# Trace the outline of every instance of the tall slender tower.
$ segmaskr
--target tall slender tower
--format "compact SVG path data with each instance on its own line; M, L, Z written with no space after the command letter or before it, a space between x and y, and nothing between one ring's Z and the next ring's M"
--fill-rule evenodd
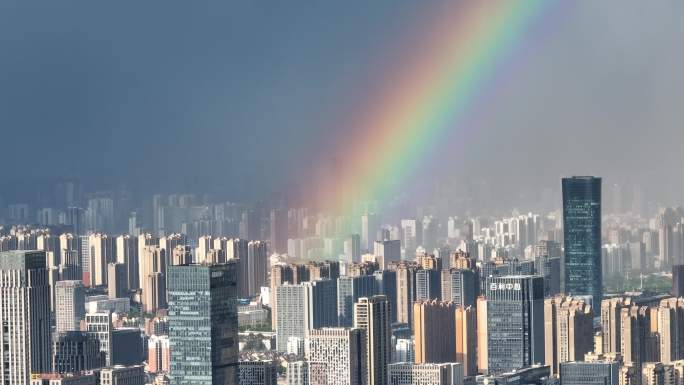
M173 385L213 385L224 384L233 385L237 384L238 374L237 297L237 280L235 262L224 264L170 266L168 272L169 337L171 347L170 380Z
M601 178L589 176L562 178L564 241L564 258L561 267L561 289L564 294L576 297L590 297L592 306L600 306L602 298L601 229Z
M365 330L366 334L367 380L367 385L388 385L387 369L391 356L390 304L386 296L382 295L377 295L372 297L362 297L354 304L354 327Z
M50 341L50 295L46 266L46 256L44 251L9 251L0 253L0 297L2 301L0 308L0 320L4 329L0 336L0 382L4 384L29 385L31 373L42 373L50 371L51 346Z

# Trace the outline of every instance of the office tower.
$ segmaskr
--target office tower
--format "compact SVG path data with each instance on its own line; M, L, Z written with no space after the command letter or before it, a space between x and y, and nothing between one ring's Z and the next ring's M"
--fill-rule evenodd
M441 298L441 288L440 284L441 282L440 271L431 269L418 269L415 274L415 300L428 300Z
M65 332L60 332L54 335L52 347L52 371L58 373L76 373L88 370L104 367L106 359L104 354L100 349L100 343L95 335L79 331L67 331Z
M451 268L450 270L441 270L441 299L444 301L450 301L461 307L466 307L470 306L475 307L476 303L476 299L479 291L478 280L475 272L471 270L465 269Z
M464 376L461 364L457 363L412 363L402 362L388 365L388 370L389 384L394 385L463 385Z
M415 363L431 363L456 362L456 333L455 328L456 324L455 317L456 305L450 302L444 302L435 300L429 301L422 301L418 300L413 305L413 327L415 342Z
M368 385L388 385L387 372L387 366L390 362L391 356L390 304L387 298L383 295L378 295L369 298L365 297L360 298L354 305L354 328L365 330L366 340L366 357L367 379L365 383Z
M397 317L397 322L401 323L410 324L413 319L412 315L413 307L413 303L416 299L415 281L417 268L414 264L411 264L402 262L396 266Z
M139 268L138 245L137 237L128 235L121 235L116 238L116 262L124 264L126 267L127 287L131 290L136 290L140 288L139 277Z
M142 364L137 366L117 366L105 368L100 371L100 385L145 385L146 381L146 376Z
M277 208L270 211L270 247L273 252L281 254L287 252L288 226L288 214L286 209Z
M56 332L71 331L80 330L80 321L84 318L85 312L85 288L80 280L68 280L66 281L58 281L55 286L55 306Z
M381 266L382 270L392 262L397 262L401 261L401 245L400 240L383 240L379 241L374 241L374 247L373 254L378 257L382 260Z
M264 361L239 361L239 379L238 383L241 385L277 385L277 368L278 366L276 362L271 360Z
M236 384L238 371L237 302L237 279L235 262L226 264L170 266L168 271L169 277L168 303L169 307L169 336L171 343L171 360L170 383L178 385L185 384ZM207 325L202 328L195 328L197 324ZM188 330L196 331L188 334Z
M456 362L461 363L463 367L464 376L473 376L477 374L477 314L475 306L456 307L455 314L455 333L456 355Z
M111 312L101 313L87 313L85 316L85 324L87 333L94 336L98 339L100 346L100 351L105 355L105 364L108 366L112 365L112 350L111 337L113 328Z
M147 370L152 373L168 373L170 369L170 341L168 336L162 336L152 335L148 341L148 347Z
M111 365L123 365L127 366L140 364L144 361L143 352L143 340L141 330L137 327L125 327L112 330L111 337L112 356L111 361Z
M619 385L619 370L620 366L619 362L610 361L604 362L564 362L560 363L560 385Z
M355 302L362 297L369 297L375 295L375 277L366 275L357 277L342 276L337 279L337 314L338 322L337 326L344 327L351 327L353 323L354 317L353 311Z
M127 269L126 265L119 263L108 263L108 294L110 298L122 298L127 297L128 293L127 282L128 282L127 275Z
M585 355L593 350L593 317L591 307L581 300L561 295L544 300L545 346L545 364L550 366L551 374L559 374L559 365L564 362L583 360Z
M287 363L287 374L286 372L287 385L309 385L308 374L308 361L293 361Z
M676 384L674 368L672 365L665 364L658 362L649 362L644 364L641 373L641 385L674 385Z
M309 364L309 384L342 385L361 385L366 384L366 342L365 333L362 329L335 328L311 329L308 342L307 357Z
M375 271L373 274L376 280L376 292L387 297L390 305L390 323L397 323L397 272L389 270Z
M487 363L481 363L480 370L486 370L490 374L498 374L544 362L544 289L543 278L539 276L505 276L488 278L486 286L486 300L478 303L478 325L478 332L479 338L486 338L486 342L477 345L486 353ZM480 306L484 306L485 310L480 310Z
M247 294L251 296L259 294L261 287L267 285L267 272L269 268L269 264L267 246L266 242L256 241L250 241L248 244L248 273L247 277L248 281Z
M674 265L672 269L672 277L673 283L672 290L671 294L676 297L684 297L684 264L679 265Z
M0 318L4 330L0 337L3 358L0 362L0 383L25 385L29 383L30 373L41 373L50 371L50 295L46 267L46 257L44 251L8 251L0 253L0 296L2 300Z
M564 242L564 260L561 266L561 289L564 294L576 297L581 296L591 296L593 301L590 305L601 303L602 295L601 235L601 178L591 177L562 178Z

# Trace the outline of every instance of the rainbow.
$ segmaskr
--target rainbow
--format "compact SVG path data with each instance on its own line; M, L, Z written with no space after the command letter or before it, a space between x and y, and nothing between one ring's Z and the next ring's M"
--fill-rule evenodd
M508 1L473 1L434 3L436 15L430 12L430 28L419 40L423 43L418 52L411 52L412 59L402 65L390 78L370 110L356 117L351 132L353 143L344 143L339 168L334 176L319 184L318 195L323 197L319 204L324 211L339 215L352 214L354 202L389 199L401 190L401 186L412 178L429 157L429 153L463 124L481 92L496 76L499 69L506 66L506 61L538 19L545 13L552 1L542 0Z

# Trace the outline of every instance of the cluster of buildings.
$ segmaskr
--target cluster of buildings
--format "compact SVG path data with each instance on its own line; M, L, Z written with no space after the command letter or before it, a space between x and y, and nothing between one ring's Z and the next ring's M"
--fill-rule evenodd
M684 384L684 241L682 237L683 209L664 209L650 222L616 215L602 219L600 178L589 177L563 178L563 213L515 215L503 218L440 218L428 214L419 219L402 219L385 226L379 214L363 213L356 228L348 218L313 214L303 209L260 210L237 205L209 203L192 195L154 196L148 233L142 230L143 220L135 214L128 217L128 234L110 235L124 220L108 197L92 197L81 219L79 210L38 211L40 225L0 226L0 286L2 294L1 384L165 384L323 385L602 384L621 385ZM670 293L604 293L604 281L616 275L672 272ZM12 217L28 219L23 207L13 207Z

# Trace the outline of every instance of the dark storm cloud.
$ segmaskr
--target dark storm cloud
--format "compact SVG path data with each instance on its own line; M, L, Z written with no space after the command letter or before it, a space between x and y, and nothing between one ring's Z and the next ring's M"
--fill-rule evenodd
M0 173L5 179L77 176L96 185L116 181L144 182L147 191L197 188L264 195L304 172L308 154L344 135L347 117L363 107L363 95L394 61L408 31L418 23L427 3L378 1L313 4L250 2L5 2L0 3L0 129L3 166ZM663 181L663 189L681 189L681 155L684 52L679 48L684 37L684 2L615 1L578 3L565 8L541 38L533 55L526 57L498 90L469 145L470 170L454 170L454 175L481 174L513 184L550 185L562 174L594 173L622 180Z

